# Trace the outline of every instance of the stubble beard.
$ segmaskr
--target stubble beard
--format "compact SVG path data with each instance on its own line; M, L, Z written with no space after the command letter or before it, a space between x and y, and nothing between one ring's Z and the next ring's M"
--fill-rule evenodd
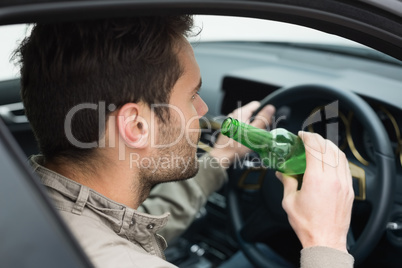
M175 122L171 122L165 123L159 122L159 131L158 140L159 144L172 144L172 146L161 148L155 148L154 152L151 156L154 160L149 168L144 168L140 169L140 178L144 186L152 188L155 185L166 182L182 181L193 177L198 173L199 167L197 156L197 148L188 143L185 134L181 140L177 142L177 138L181 133L180 129ZM191 138L193 145L198 143L199 139L199 135L195 136L196 132ZM154 163L160 163L164 161L166 165L163 167L159 166L157 168Z

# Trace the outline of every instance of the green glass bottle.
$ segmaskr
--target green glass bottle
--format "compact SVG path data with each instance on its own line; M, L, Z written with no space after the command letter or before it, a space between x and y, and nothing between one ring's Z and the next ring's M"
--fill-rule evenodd
M264 166L272 168L288 175L293 175L302 174L305 172L306 164L305 149L302 140L296 135L282 128L275 129L269 132L238 121L238 120L229 117L223 121L221 128L221 133L248 147L259 154L260 157Z

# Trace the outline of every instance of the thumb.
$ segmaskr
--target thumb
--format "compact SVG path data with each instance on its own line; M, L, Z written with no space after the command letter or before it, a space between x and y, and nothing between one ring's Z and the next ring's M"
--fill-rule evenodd
M272 105L267 105L254 117L254 121L250 124L252 125L259 128L264 129L266 128L271 124L272 118L275 112L275 107Z
M274 173L277 177L282 183L284 187L284 198L290 194L291 194L297 191L298 185L298 181L294 178L286 175L279 172Z

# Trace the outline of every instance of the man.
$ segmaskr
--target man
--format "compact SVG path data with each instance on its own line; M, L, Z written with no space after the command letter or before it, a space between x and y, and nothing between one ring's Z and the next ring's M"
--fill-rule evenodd
M196 161L196 145L200 134L198 119L206 113L208 108L198 94L201 84L200 72L191 47L185 38L192 26L192 18L188 16L165 17L149 17L54 24L39 24L35 26L30 37L23 41L18 52L21 58L22 98L42 154L31 158L30 163L40 177L55 205L94 264L100 267L174 267L164 260L163 253L166 243L161 234L169 240L180 234L191 222L199 208L204 205L209 194L218 189L225 180L225 170L238 154L243 156L248 150L233 144L227 138L220 136L214 149ZM349 224L353 193L350 174L345 156L330 142L315 134L301 133L307 152L307 167L302 189L298 192L295 180L278 174L284 185L283 205L289 216L289 220L304 248L302 252L302 267L352 267L353 259L346 251L346 235ZM266 126L274 112L273 106L266 106L251 124L261 128ZM231 115L246 122L260 104L254 101Z

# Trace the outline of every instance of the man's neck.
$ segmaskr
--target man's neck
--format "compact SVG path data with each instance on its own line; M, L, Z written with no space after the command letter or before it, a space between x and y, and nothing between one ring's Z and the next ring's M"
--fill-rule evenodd
M56 162L48 161L44 163L45 167L81 184L86 186L114 201L135 209L144 201L149 194L151 187L142 184L139 179L135 177L133 170L124 168L127 166L125 161L118 161L117 163L109 162L100 168L96 168L92 166L83 168L82 166L78 167L76 163L70 163L64 160L62 164Z

